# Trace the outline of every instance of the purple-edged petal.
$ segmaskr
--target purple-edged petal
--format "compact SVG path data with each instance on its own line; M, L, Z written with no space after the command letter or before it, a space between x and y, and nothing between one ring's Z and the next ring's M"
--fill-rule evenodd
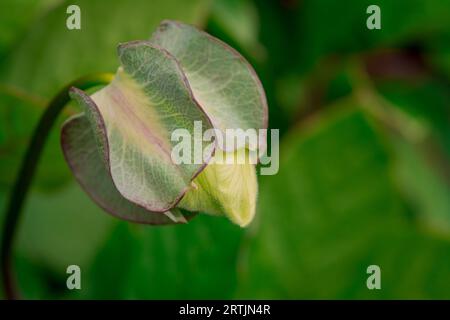
M195 125L200 126L201 133L212 127L209 119L195 100L184 75L175 59L163 49L157 47L147 41L138 41L119 45L120 66L112 83L90 96L77 89L71 90L71 96L82 105L95 133L95 138L104 157L104 162L111 175L113 183L122 196L134 203L150 211L165 212L175 207L185 193L191 186L192 179L203 169L214 150L214 146L202 140L202 136L194 135ZM172 150L179 141L172 141L171 135L175 129L185 129L189 133L192 145L200 144L206 155L205 160L201 157L201 163L183 164L175 164L171 156Z
M98 205L108 212L117 217L130 221L149 224L163 224L182 223L186 221L185 217L179 213L177 208L175 212L161 213L151 212L127 200L118 192L106 167L94 135L94 132L86 116L82 114L73 117L66 121L62 128L61 139L64 155L77 180L83 188Z
M151 38L151 42L163 47L173 55L180 64L188 80L194 95L211 120L212 124L225 135L226 129L267 129L268 109L264 90L259 79L251 65L235 50L216 38L192 26L174 21L163 21ZM234 146L225 146L225 151L233 151L249 145L244 139ZM266 138L265 131L261 131L264 133L256 146L252 145L252 149L258 147L264 151L266 147Z

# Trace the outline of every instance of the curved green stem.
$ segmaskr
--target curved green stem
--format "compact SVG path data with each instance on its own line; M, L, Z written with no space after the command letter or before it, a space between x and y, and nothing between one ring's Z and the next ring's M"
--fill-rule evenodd
M83 90L100 85L108 84L112 79L113 75L106 73L100 73L83 77L76 80L65 87L51 100L41 118L33 133L32 138L22 162L20 170L10 196L4 222L2 236L1 259L2 279L6 298L11 299L18 299L19 297L14 279L12 264L12 247L22 208L30 186L45 143L50 132L58 116L70 99L68 92L71 87L76 87Z

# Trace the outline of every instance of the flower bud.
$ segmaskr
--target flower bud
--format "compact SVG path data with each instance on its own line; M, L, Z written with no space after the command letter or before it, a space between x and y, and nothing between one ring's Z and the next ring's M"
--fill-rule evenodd
M255 72L240 54L219 40L192 26L172 21L163 21L149 41L135 41L119 44L118 51L120 66L114 80L107 86L90 96L81 90L72 87L70 95L82 106L84 112L70 118L62 128L61 139L64 155L77 180L92 199L108 212L120 218L140 223L157 224L182 223L194 216L181 210L227 216L232 221L241 226L247 226L254 218L257 193L257 184L254 161L241 161L243 156L249 156L248 148L264 150L266 146L266 139L259 139L257 146L248 144L227 146L226 151L215 148L202 137L197 137L195 123L201 123L201 133L210 130L226 133L230 129L239 129L243 132L267 128L267 104L263 88ZM199 162L177 163L171 156L176 144L171 138L173 132L179 128L188 134L191 144L207 150ZM224 157L235 157L237 161L213 161Z

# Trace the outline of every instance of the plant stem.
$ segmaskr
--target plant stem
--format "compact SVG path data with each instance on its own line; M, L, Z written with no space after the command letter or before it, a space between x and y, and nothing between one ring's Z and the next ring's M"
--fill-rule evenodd
M32 138L22 162L21 167L10 196L3 226L1 249L1 263L3 288L7 299L19 299L19 295L16 289L12 266L12 248L22 208L34 175L38 163L48 136L58 116L66 104L70 101L69 90L72 86L84 90L95 86L108 84L112 79L113 75L108 73L101 73L83 77L76 80L65 87L51 100L42 116L33 133Z

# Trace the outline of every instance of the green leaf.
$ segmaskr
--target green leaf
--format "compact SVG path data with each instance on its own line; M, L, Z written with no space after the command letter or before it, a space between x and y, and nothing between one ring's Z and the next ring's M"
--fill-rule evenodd
M436 70L440 74L444 75L449 82L450 76L450 27L446 34L440 38L430 39L427 44L429 48L428 56L427 58L430 63Z
M441 1L401 0L394 1L386 0L380 0L375 3L368 0L349 0L337 2L332 0L324 0L320 1L306 1L299 3L292 24L292 48L297 55L297 59L300 70L306 70L319 63L324 56L349 54L378 47L390 47L426 41L431 37L438 39L450 28L449 17L450 11L450 2L446 0ZM366 13L367 6L377 4L381 11L381 30L369 30L366 26L366 21L370 15ZM287 67L292 69L292 65Z
M116 226L110 239L99 253L94 267L86 272L86 289L82 292L83 298L112 299L223 299L233 298L238 279L236 264L239 258L243 230L224 219L205 215L200 215L187 225L168 226L157 228L150 228L139 225L127 225L121 222Z
M396 81L379 82L377 88L390 104L393 109L398 109L405 114L405 121L398 123L400 129L407 129L413 121L417 123L418 131L417 138L408 140L391 134L389 138L392 145L392 152L395 158L395 175L400 189L407 200L412 214L418 219L423 226L444 234L450 234L450 209L448 159L450 155L450 128L447 123L450 116L450 96L446 85L432 78L427 78L417 83L407 84Z
M435 139L438 145L442 147L447 155L450 155L450 127L447 122L450 117L450 95L448 89L448 85L432 79L425 79L416 84L410 85L396 81L380 82L377 86L378 91L391 102L393 107L396 107L420 123L430 135Z
M275 176L265 177L261 180L259 210L252 237L249 241L238 297L253 298L305 298L312 299L343 298L441 298L450 296L450 273L448 269L450 241L422 231L418 223L410 218L390 174L391 162L383 141L366 116L355 109L355 103L343 101L344 105L332 107L329 111L287 137L281 149L280 172ZM382 274L382 290L367 290L367 267L373 264L380 265Z
M10 50L12 45L21 37L30 23L34 21L36 17L49 7L55 3L55 0L43 0L39 1L33 0L3 0L0 9L0 57L3 57Z
M265 94L261 84L254 70L240 54L224 43L208 34L188 25L172 21L164 21L153 35L151 41L165 49L177 59L185 73L196 99L208 115L214 127L224 134L226 129L267 129L267 104ZM237 144L235 148L225 147L227 151L233 151L245 145ZM260 139L260 148L265 149L265 139Z
M395 159L395 176L402 191L410 204L412 213L417 220L425 227L444 235L450 235L450 188L445 179L444 175L439 173L438 168L430 166L430 158L434 154L426 154L421 150L416 147L397 137L391 137L391 141L394 147Z
M254 3L248 0L214 0L212 5L210 18L208 22L208 29L210 33L215 34L219 33L221 38L223 36L227 38L226 41L231 40L233 45L243 49L247 53L260 59L265 57L265 50L258 41L260 19Z
M39 192L31 193L25 206L18 234L16 250L18 256L34 263L47 273L53 273L59 276L64 276L67 266L71 264L78 264L83 268L89 266L106 237L113 221L96 206L75 183L71 183L58 191L50 194ZM6 203L1 198L0 206L3 213Z

